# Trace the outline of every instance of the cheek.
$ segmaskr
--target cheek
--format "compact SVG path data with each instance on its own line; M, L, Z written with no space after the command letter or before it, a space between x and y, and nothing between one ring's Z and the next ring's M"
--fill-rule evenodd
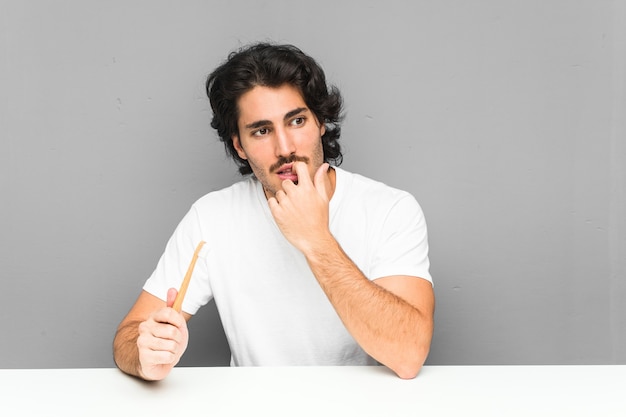
M271 164L275 163L276 159L272 150L268 146L264 146L260 144L247 144L245 152L245 158L251 166L256 170L267 169Z
M323 159L323 147L321 137L312 144L312 152L311 152L315 157Z

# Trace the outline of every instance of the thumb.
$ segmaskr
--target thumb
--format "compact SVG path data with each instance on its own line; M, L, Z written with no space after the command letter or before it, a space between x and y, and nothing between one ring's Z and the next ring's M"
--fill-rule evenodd
M320 194L324 199L328 199L327 186L328 177L327 175L329 168L329 163L323 163L316 172L314 176L314 185Z
M167 293L167 297L166 306L168 307L172 307L178 294L178 291L174 288L170 288Z

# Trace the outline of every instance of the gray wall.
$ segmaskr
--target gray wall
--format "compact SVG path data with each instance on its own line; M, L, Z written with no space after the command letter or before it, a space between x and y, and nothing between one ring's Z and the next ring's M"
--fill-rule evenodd
M0 232L1 322L0 367L113 367L110 348L114 331L154 267L172 230L194 200L239 178L209 126L210 110L202 89L205 77L235 46L264 38L294 43L318 59L345 95L347 115L344 129L345 167L412 192L423 206L429 223L432 268L437 296L436 331L428 364L626 364L626 29L625 1L365 1L268 2L244 1L0 1ZM189 365L227 364L229 352L214 307L209 305L191 321L191 346L182 363Z

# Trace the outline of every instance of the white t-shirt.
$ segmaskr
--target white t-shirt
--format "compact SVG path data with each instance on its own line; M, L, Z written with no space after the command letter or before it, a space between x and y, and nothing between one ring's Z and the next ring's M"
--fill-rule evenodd
M155 270L144 286L144 290L164 300L169 288L179 288L197 245L203 239L206 243L196 264L183 306L184 311L192 314L214 298L231 350L233 366L346 365L376 364L357 344L347 331L310 270L303 255L285 239L273 219L261 183L250 177L225 189L207 194L194 204L175 230ZM429 271L428 248L426 224L421 208L411 194L335 167L336 173L336 188L330 203L329 214L330 230L348 256L370 280L391 275L409 275L432 281Z

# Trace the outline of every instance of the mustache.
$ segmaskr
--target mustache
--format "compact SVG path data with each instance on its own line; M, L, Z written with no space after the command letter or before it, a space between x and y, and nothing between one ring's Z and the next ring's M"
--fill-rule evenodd
M276 163L272 165L269 169L270 173L274 173L276 171L281 167L284 165L292 163L297 161L304 162L308 164L309 162L309 158L305 156L299 156L293 154L287 157L280 156Z

